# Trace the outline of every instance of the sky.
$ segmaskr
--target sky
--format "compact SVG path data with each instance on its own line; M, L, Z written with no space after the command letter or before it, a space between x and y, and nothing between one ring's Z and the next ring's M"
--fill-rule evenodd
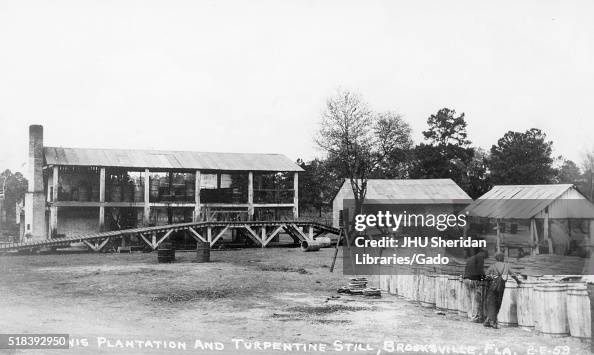
M359 92L375 111L397 111L412 125L415 142L421 141L427 117L444 106L465 113L472 144L489 149L507 130L522 131L535 127L543 129L554 142L554 152L580 163L584 151L594 149L594 37L594 1L486 1L440 0L433 1L229 0L198 1L194 0L0 1L0 168L26 171L29 124L44 124L46 146L280 153L292 159L322 156L313 140L326 99L342 88Z

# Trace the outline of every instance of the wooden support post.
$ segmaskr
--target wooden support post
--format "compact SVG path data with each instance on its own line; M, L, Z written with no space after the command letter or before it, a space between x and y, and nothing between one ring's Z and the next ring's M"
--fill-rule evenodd
M500 221L498 218L496 221L497 234L496 235L496 250L497 252L501 252L501 237L502 239L501 232L501 226Z
M594 283L587 283L587 286L590 303L591 333L591 339L590 344L591 342L591 352L594 353Z
M210 245L212 245L212 227L208 226L207 229L207 240Z
M261 246L263 249L266 245L266 241L267 237L266 232L266 226L262 226L261 229L261 238L260 236L261 242L262 240Z
M313 226L309 226L308 231L308 236L309 240L314 240L314 230Z
M53 202L58 201L59 180L59 169L58 165L53 167L52 186L52 194L51 199Z
M536 225L536 221L533 217L530 221L530 228L531 242L532 242L534 246L531 251L531 255L538 255L540 252L538 233Z
M104 231L105 217L105 209L104 205L105 201L105 186L106 172L104 167L103 166L100 170L99 193L99 200L100 204L99 211L99 229L100 231Z
M550 236L549 220L548 207L545 211L544 224L543 228L544 232L544 238L547 242L548 246L548 254L552 254L554 253L552 240Z
M201 204L200 198L201 178L201 172L198 170L196 170L195 175L195 203L194 210L193 221L196 222L200 220Z
M149 169L145 169L144 174L144 198L143 221L144 226L148 226L150 222L150 175Z
M298 201L298 174L296 171L294 174L294 179L293 183L294 187L293 208L293 219L296 220L299 218Z
M253 179L253 173L251 170L248 174L248 220L253 220L254 210L254 200Z
M50 208L50 221L49 236L50 238L54 237L57 233L58 225L57 227L58 221L58 207L53 205ZM53 167L52 186L53 184L52 191L52 199L53 203L57 202L58 200L59 172L59 168L58 165Z

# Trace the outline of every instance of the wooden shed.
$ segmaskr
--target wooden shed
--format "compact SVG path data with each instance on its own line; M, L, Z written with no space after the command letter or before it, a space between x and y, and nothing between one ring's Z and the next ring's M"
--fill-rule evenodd
M550 254L587 256L589 246L593 245L594 229L594 204L590 201L571 184L552 184L550 185L506 185L494 186L491 190L468 206L468 210L471 217L471 226L473 231L494 239L498 250L520 250L527 253L534 254L546 253Z
M399 205L433 206L439 208L446 206L451 210L460 211L469 204L472 200L452 179L369 179L367 183L367 190L364 205L385 205L387 210L392 206L396 207ZM333 227L340 227L340 211L348 207L348 201L354 199L354 195L349 180L345 179L341 187L332 201L333 211Z

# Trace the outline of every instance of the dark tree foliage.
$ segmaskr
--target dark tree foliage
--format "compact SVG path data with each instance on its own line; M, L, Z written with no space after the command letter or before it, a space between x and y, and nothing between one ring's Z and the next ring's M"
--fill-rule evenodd
M466 130L467 126L464 113L456 116L456 111L446 108L442 108L435 114L430 116L427 121L429 128L428 130L423 132L425 139L430 142L431 145L441 147L442 149L446 149L451 146L462 147L468 147L471 143L467 138L467 134Z
M470 146L471 142L467 137L465 114L456 115L456 111L444 107L435 114L430 116L427 121L429 128L422 133L427 141L416 146L414 150L414 162L411 168L410 176L414 178L451 178L474 199L488 189L487 170L484 163L484 154L476 155L475 149Z
M300 211L308 211L313 210L317 211L321 214L323 208L329 206L333 197L339 189L343 179L336 174L336 169L332 165L331 160L321 160L317 158L311 161L307 162L300 159L297 160L297 164L305 171L299 174L299 207Z
M16 203L23 199L28 187L28 182L21 172L13 173L8 169L0 174L0 189L4 188L4 199L5 197L4 205L6 210L7 224L8 229L12 229L16 228Z
M497 145L493 145L490 152L489 167L491 174L491 180L493 184L545 184L555 182L556 175L556 171L553 167L552 148L552 142L547 140L546 134L537 128L533 128L523 133L509 131L503 137L499 139Z
M583 179L581 172L577 164L571 160L565 159L562 165L558 171L557 181L560 183L573 184L577 185L581 183Z

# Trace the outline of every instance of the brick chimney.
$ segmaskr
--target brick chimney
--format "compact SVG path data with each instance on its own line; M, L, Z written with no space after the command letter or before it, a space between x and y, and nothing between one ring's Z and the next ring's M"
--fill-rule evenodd
M30 125L29 130L29 159L28 163L29 167L29 179L28 192L43 192L44 188L43 183L43 126L39 125Z
M34 240L47 239L46 200L44 190L43 163L44 159L43 148L43 126L39 125L31 125L29 128L29 142L28 177L29 181L28 186L28 191L25 196L25 224L24 233Z

